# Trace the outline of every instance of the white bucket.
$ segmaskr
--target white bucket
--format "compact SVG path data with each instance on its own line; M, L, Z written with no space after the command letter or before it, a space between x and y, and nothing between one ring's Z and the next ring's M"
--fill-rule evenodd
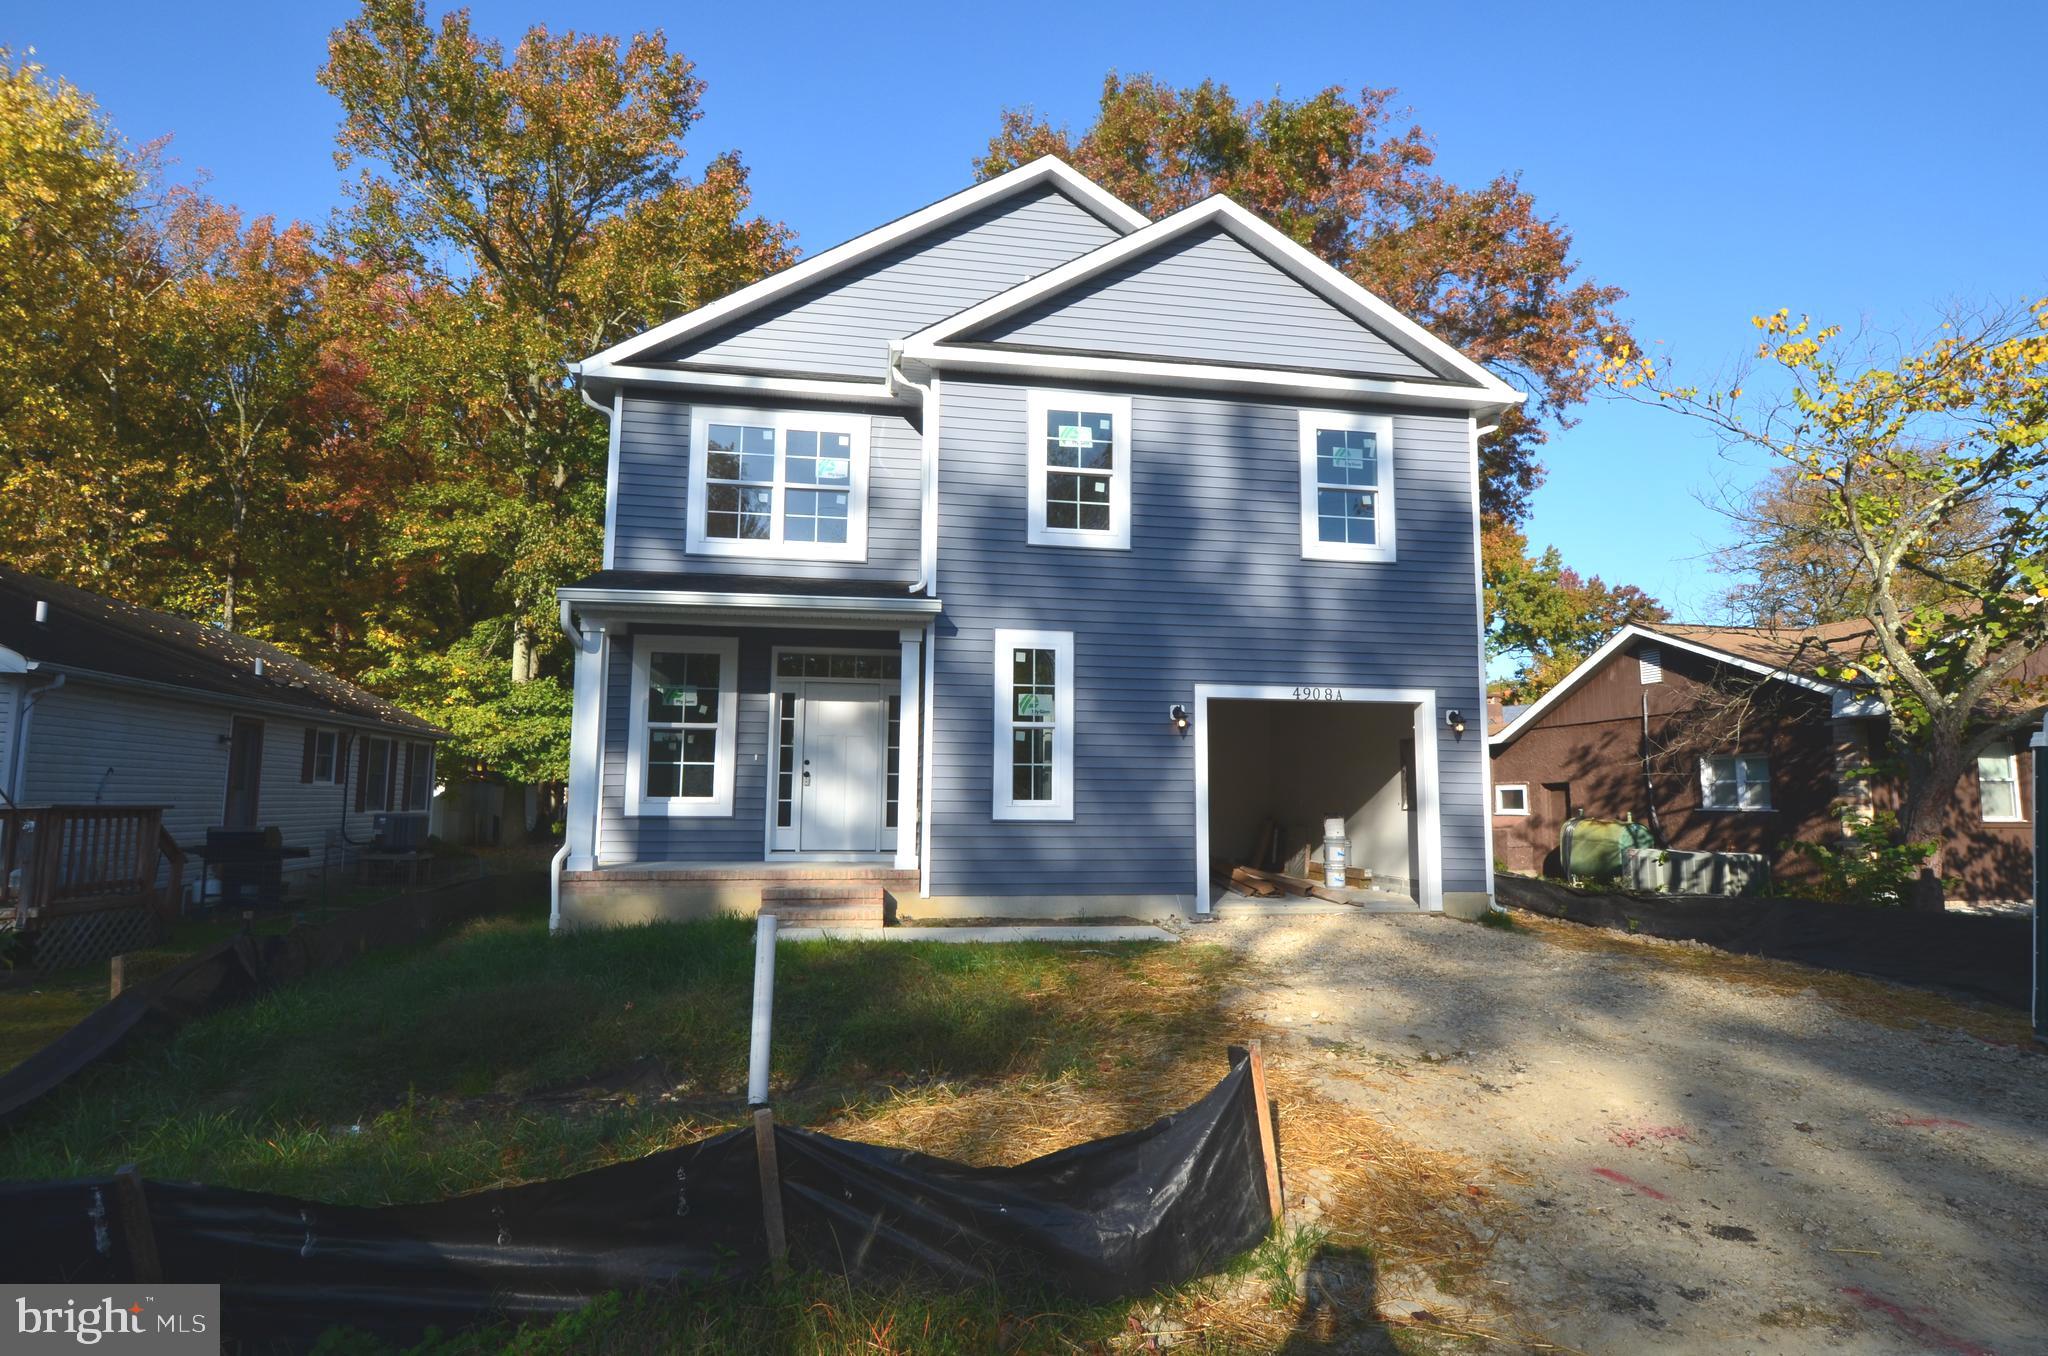
M1324 858L1326 885L1339 889L1345 886L1348 854L1348 840L1345 830L1345 821L1341 818L1327 818L1325 823Z

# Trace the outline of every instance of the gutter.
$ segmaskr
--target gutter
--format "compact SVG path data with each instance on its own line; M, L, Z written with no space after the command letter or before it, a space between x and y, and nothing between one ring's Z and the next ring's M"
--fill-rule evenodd
M25 773L27 750L31 728L30 716L34 705L43 697L66 686L67 674L58 670L50 682L32 691L24 691L20 708L16 713L12 736L6 787L7 799L11 802L18 802L22 796L22 779Z
M444 741L452 737L448 731L422 721L419 725L395 724L370 717L232 693L225 693L76 667L45 662L32 665L33 669L74 677L91 683L170 696L196 703L264 712L307 722L367 731L386 732L413 739Z
M559 933L561 928L561 874L570 852L569 837L565 826L565 841L550 860L550 906L549 931L551 936ZM570 601L564 599L559 603L558 625L574 650L581 652L587 648L586 638L575 624ZM601 786L593 810L594 821L601 805ZM567 807L565 794L565 821Z

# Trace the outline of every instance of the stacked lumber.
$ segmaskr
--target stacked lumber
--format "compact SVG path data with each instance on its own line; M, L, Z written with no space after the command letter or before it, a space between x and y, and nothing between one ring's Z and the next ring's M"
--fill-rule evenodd
M1350 904L1354 902L1342 892L1319 884L1307 878L1276 871L1268 871L1240 864L1212 863L1212 877L1219 884L1241 893L1261 898L1268 898L1283 894L1320 900L1333 903Z

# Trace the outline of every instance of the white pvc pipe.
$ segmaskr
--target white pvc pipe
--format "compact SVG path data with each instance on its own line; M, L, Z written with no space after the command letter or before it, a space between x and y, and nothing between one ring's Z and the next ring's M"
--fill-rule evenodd
M769 1074L777 920L774 914L758 915L757 925L748 1092L749 1107L763 1107L769 1102Z

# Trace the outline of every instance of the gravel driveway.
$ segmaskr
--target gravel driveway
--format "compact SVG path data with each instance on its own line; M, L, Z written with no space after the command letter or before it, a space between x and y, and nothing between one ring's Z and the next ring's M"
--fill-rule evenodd
M1547 919L1509 932L1427 915L1218 922L1192 934L1247 953L1244 1006L1287 1032L1286 1057L1314 1062L1329 1094L1363 1105L1408 1139L1458 1148L1528 1180L1504 1194L1521 1219L1495 1249L1480 1289L1442 1297L1444 1310L1494 1316L1565 1347L1605 1356L1650 1352L2048 1353L2048 1058L2032 1049L1973 1036L1944 1021L1948 1007L1912 999L1907 1009L1937 1018L1867 1020L1830 979L1827 993L1790 988L1804 972L1771 965L1772 984L1745 983L1682 963L1686 946L1611 935L1573 938ZM1404 1275L1381 1291L1416 1295L1429 1278ZM1979 1020L1977 1028L2018 1040L2019 1022ZM1871 987L1879 1004L1899 991Z

